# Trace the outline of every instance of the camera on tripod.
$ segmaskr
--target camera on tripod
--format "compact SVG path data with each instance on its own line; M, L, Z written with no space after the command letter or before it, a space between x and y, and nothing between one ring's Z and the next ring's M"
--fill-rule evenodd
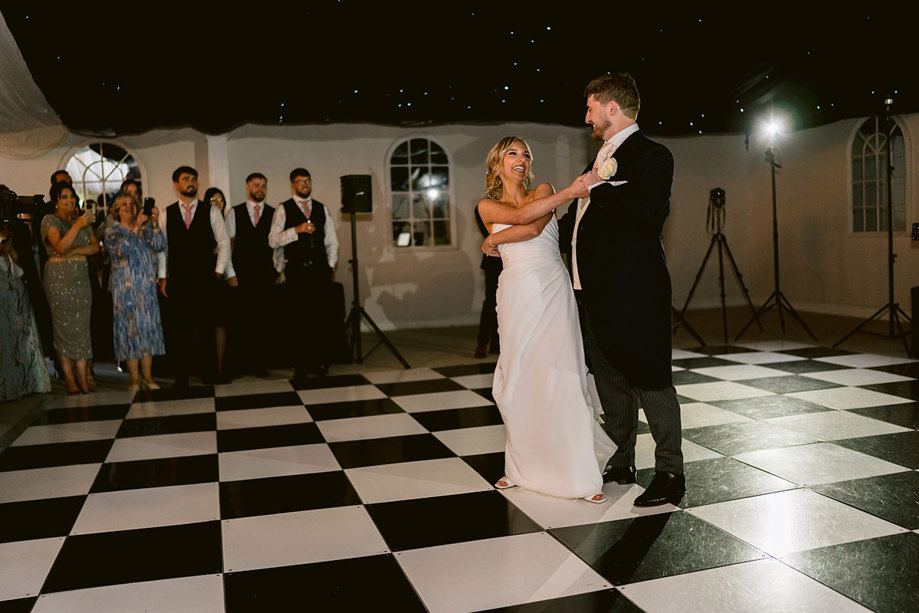
M32 220L53 211L44 201L43 196L39 194L32 196L20 196L4 185L0 185L0 223L23 222Z
M717 207L723 207L725 204L725 192L721 187L716 187L710 191L710 205Z

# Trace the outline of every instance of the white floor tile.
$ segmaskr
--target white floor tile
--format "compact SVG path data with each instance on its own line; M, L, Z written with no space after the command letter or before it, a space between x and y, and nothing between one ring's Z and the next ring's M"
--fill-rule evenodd
M816 345L797 342L780 339L774 340L750 342L738 342L732 344L742 347L755 350L767 352L782 351L787 351L815 347Z
M217 453L217 443L216 430L207 432L197 432L116 439L105 462L114 462L174 457L181 457Z
M851 369L839 369L819 372L803 373L802 376L808 377L841 385L854 386L886 383L913 380L913 378L882 371L859 368L853 368Z
M429 432L410 415L405 413L388 414L318 421L317 425L325 440L330 443L335 442L421 434Z
M787 362L804 360L806 358L789 354L767 351L753 351L745 353L734 353L715 355L714 357L730 361L753 365L758 364L767 364Z
M270 407L252 409L242 409L217 412L216 421L218 430L225 430L305 423L310 423L312 419L307 410L301 405L294 406Z
M547 534L540 532L405 551L394 555L429 610L445 613L473 611L538 601L594 591L611 587L606 581L579 558Z
M464 461L458 458L448 458L413 462L370 466L344 470L363 502L367 504L373 503L432 497L492 490L492 485L488 483Z
M152 401L133 404L128 412L126 417L130 419L194 414L215 412L215 402L213 398L201 398L197 399L187 399L163 401Z
M37 596L64 542L64 537L37 539L0 543L0 601Z
M218 482L165 487L145 488L89 494L71 532L75 535L193 523L220 519L220 512Z
M225 397L242 395L265 394L287 392L295 390L288 379L279 379L277 380L261 380L240 382L236 382L228 384L215 385L215 397Z
M854 387L842 387L828 389L789 393L785 396L798 398L806 401L836 409L851 409L900 404L913 403L913 400L862 388Z
M464 456L505 451L506 432L504 424L487 426L460 428L436 432L432 433L452 451L459 456Z
M688 359L693 358L703 358L710 357L706 354L700 353L682 349L672 348L672 360Z
M12 471L0 471L0 503L83 495L89 492L102 464L94 463Z
M826 441L910 431L908 429L886 422L843 411L823 411L814 413L787 416L769 419L762 421L787 429L807 434Z
M43 402L42 407L46 409L59 408L84 407L88 407L108 405L126 405L132 402L137 392L125 391L96 392L89 394L68 395L50 399Z
M685 511L710 523L773 556L782 556L790 553L905 532L905 529L842 503L808 490L798 489L692 508Z
M625 585L618 589L646 613L681 613L687 611L703 611L707 613L774 613L784 611L806 611L814 613L860 613L870 611L852 600L776 560L759 560Z
M123 420L103 420L32 426L27 428L10 446L34 445L56 443L64 443L111 439L115 437Z
M220 480L222 482L333 471L340 469L340 465L326 443L305 445L266 448L220 453L218 457Z
M454 377L451 380L468 389L482 389L491 388L494 378L494 373L482 373L478 374Z
M579 499L566 499L549 496L518 487L503 490L499 492L538 524L545 529L588 524L625 519L676 511L678 507L668 504L652 507L635 507L632 502L645 490L639 485L630 485L604 484L603 490L609 501L603 504L595 504Z
M197 576L107 586L78 590L43 594L32 609L33 613L224 613L223 581L221 575L201 575Z
M771 392L729 381L714 382L679 385L675 386L677 394L697 401L704 402L719 400L730 400L775 395Z
M789 376L788 372L761 366L749 364L742 365L720 366L692 369L696 373L729 381L737 381L761 378L784 376Z
M325 388L297 391L300 397L302 402L307 405L314 404L323 404L386 398L385 394L373 385L362 385L360 386L347 386L331 388Z
M829 443L815 443L807 445L763 450L740 454L734 457L738 460L800 485L818 485L906 471L904 467L864 454Z
M688 403L680 405L681 413L681 427L685 429L751 421L750 419L740 414L703 403ZM639 416L641 420L647 423L647 419L642 408Z
M222 521L224 568L227 573L280 566L287 566L388 553L389 549L364 507L352 506L256 516Z
M438 392L435 393L399 396L393 398L394 402L407 412L419 412L491 405L494 404L477 393L470 390L462 390L458 391Z
M860 353L853 354L815 358L815 361L859 368L871 368L880 366L907 363L916 361L908 358L883 355Z
M374 384L380 384L406 382L445 378L443 375L429 368L416 368L412 369L407 369L371 372L363 372L362 375L369 381Z
M655 464L655 456L654 454L656 446L650 433L646 433L637 436L635 452L635 464L637 469L654 468ZM690 462L723 457L722 455L683 438L681 446L684 462Z

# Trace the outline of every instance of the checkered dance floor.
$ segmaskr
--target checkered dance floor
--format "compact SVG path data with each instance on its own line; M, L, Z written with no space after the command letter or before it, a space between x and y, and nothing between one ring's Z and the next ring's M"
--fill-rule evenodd
M653 442L643 422L638 444L639 486L606 485L607 505L549 498L517 488L499 492L490 485L503 474L504 426L489 394L494 363L323 377L298 390L287 380L261 380L175 391L101 393L52 401L0 456L0 612L129 611L480 611L919 611L919 362L778 341L674 351L675 382L682 406L688 493L679 506L636 509L631 503L653 476Z

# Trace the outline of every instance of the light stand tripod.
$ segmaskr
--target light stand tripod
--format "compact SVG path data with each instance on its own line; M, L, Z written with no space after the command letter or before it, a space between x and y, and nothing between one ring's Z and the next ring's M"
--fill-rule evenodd
M761 307L734 338L738 340L754 320L758 321L758 317L774 307L778 309L782 332L786 332L783 310L787 310L802 326L811 338L816 341L816 337L811 331L803 320L794 309L791 304L780 290L778 249L778 236L775 171L782 167L781 163L776 161L776 150L774 144L765 152L765 160L770 164L772 192L773 232L774 267L774 291Z
M894 123L890 111L893 102L893 98L886 98L884 112L885 150L887 165L886 181L887 193L887 222L888 244L888 302L833 345L835 348L884 312L889 312L889 332L885 335L864 330L864 332L888 338L901 338L908 358L911 353L905 337L909 331L904 332L900 317L911 323L911 319L899 306L894 300L894 265L897 254L893 253L893 242L892 211L893 207L892 188L893 163L891 142ZM895 334L895 326L899 332Z
M736 278L753 315L753 317L762 332L763 328L749 294L722 230L724 219L725 191L720 188L713 188L710 193L710 199L707 214L707 223L710 232L713 231L710 244L703 259L685 302L680 312L676 325L678 326L682 320L699 282L707 262L716 244L718 248L719 280L724 344L728 341L724 278L724 271L723 252L726 252Z
M360 364L381 344L385 344L387 347L406 369L410 368L409 364L361 306L359 296L359 286L356 227L356 212L353 207L344 206L343 211L350 213L351 223L352 251L352 257L349 261L352 269L353 287L353 297L351 310L344 326L350 335L349 342L350 350L356 363ZM367 353L362 355L361 340L361 322L362 318L368 323L376 334L379 340Z

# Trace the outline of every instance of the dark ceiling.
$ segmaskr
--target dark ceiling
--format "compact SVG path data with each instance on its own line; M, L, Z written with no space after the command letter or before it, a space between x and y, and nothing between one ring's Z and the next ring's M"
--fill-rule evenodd
M895 113L919 111L915 32L906 3L864 3L856 12L831 3L826 11L804 8L808 3L736 3L730 11L646 3L624 10L616 3L554 3L541 10L534 2L429 2L313 0L293 9L291 3L255 2L238 5L190 2L173 12L158 4L72 3L31 2L0 2L0 8L38 85L65 125L74 131L108 135L136 133L160 127L190 126L208 133L222 133L244 123L291 125L337 122L365 122L387 124L468 123L522 121L582 126L584 110L583 87L591 78L608 71L629 70L636 78L643 98L640 123L647 132L660 135L752 132L755 119L772 108L784 109L799 128L883 112L883 98L893 95Z

